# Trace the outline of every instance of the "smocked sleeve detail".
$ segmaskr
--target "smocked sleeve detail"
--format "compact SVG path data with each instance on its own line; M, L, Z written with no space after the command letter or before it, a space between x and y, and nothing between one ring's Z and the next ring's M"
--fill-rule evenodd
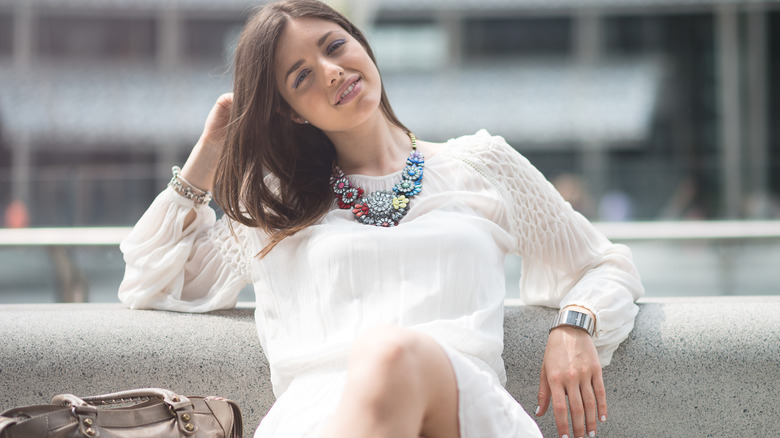
M250 241L250 233L247 228L231 220L227 216L223 216L220 220L217 220L214 226L210 228L207 235L208 239L218 250L222 259L233 270L235 274L240 276L248 282L251 282L251 265L254 255L248 244Z
M251 282L249 250L250 244L245 227L235 226L236 236L230 233L226 217L217 221L214 210L207 206L197 205L168 188L158 196L120 246L126 263L125 275L119 289L119 299L130 308L158 309L191 312L202 312L233 307L242 288ZM190 212L195 212L195 220L184 229L185 219Z
M506 203L505 224L514 240L514 251L522 257L520 288L522 301L527 304L560 308L570 305L577 305L587 308L595 314L597 322L594 340L602 365L608 365L614 351L631 331L638 308L634 302L644 293L630 250L626 246L611 243L586 219L572 208L529 161L505 142L503 138L491 136L484 130L477 133L469 147L470 151L464 160L491 182Z
M531 255L541 247L543 242L555 235L561 225L562 215L567 207L559 198L558 194L540 172L533 167L528 160L513 149L500 136L492 137L484 130L480 130L463 148L459 148L455 156L466 163L486 179L497 190L505 204L507 216L501 219L506 221L505 226L509 228L514 241L514 252L523 255Z

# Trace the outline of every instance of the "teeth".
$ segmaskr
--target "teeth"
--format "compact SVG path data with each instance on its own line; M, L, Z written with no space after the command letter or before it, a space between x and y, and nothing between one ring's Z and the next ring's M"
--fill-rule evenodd
M351 92L354 88L354 84L353 84L349 86L347 90L343 93L341 97L343 98L344 97Z
M340 101L354 89L356 82L350 85L341 96L339 100Z

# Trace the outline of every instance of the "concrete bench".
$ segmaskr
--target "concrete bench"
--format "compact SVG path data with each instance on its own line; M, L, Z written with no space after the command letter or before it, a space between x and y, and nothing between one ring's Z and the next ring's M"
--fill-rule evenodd
M199 315L154 311L130 311L117 304L57 304L49 305L0 305L0 410L22 405L46 403L57 393L91 395L153 385L192 395L219 395L235 399L242 407L247 438L273 402L267 364L256 336L251 306ZM723 297L643 300L635 328L628 340L616 351L612 364L604 369L609 405L609 422L599 425L599 437L745 437L776 436L780 427L780 341L780 297ZM506 312L506 349L504 354L508 375L508 389L529 412L535 410L539 371L552 309L509 305ZM545 436L557 436L551 411L538 422Z

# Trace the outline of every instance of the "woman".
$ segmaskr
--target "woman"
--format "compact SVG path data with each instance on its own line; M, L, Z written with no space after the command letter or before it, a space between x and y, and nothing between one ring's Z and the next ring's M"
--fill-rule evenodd
M559 436L593 436L607 412L601 368L631 329L642 289L628 249L609 242L565 202L538 171L501 139L483 131L440 144L417 140L398 120L389 105L370 49L363 35L341 15L316 0L291 0L265 6L248 22L237 47L234 93L219 97L190 156L122 244L128 268L118 296L128 307L200 312L232 307L242 286L253 282L257 299L256 321L261 343L268 358L277 401L258 427L255 437L538 437L538 426L502 386L506 378L501 355L503 344L504 257L510 252L523 255L522 294L527 303L560 307L571 318L551 329L542 366L537 414L543 416L552 400ZM226 216L219 220L207 205L213 187Z

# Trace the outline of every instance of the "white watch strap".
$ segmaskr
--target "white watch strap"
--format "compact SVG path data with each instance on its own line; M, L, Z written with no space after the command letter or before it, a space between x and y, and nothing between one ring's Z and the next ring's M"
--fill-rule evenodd
M587 313L582 312L572 309L564 309L557 313L551 324L550 330L560 326L569 326L581 329L587 332L592 337L594 334L595 322L592 316Z

